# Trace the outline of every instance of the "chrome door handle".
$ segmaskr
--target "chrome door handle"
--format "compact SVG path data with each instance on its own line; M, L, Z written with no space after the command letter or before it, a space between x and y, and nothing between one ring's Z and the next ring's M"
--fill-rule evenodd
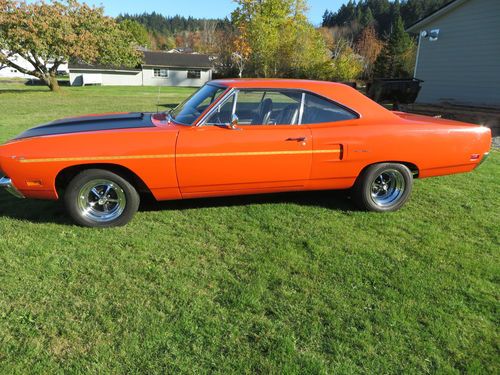
M305 137L298 137L294 138L289 138L285 140L287 141L303 142L305 142L307 138Z

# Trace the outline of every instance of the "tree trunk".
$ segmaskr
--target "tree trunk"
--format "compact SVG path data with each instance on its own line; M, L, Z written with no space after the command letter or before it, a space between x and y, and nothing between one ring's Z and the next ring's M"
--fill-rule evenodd
M52 92L58 92L60 91L60 87L56 76L51 74L51 75L47 76L49 77L45 79L44 80Z

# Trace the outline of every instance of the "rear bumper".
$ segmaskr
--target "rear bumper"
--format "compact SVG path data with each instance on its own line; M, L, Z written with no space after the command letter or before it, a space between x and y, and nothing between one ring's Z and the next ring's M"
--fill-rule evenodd
M18 198L25 198L23 194L15 187L10 178L6 177L0 176L0 189L4 189L5 190L12 195Z

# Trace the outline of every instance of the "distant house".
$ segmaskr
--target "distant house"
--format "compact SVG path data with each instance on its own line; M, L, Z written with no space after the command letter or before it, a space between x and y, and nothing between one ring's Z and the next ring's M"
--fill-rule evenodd
M417 99L417 103L428 104L451 103L450 104L500 107L500 0L453 0L435 12L407 28L408 33L419 33L419 42L414 77L424 80L422 89Z
M70 81L72 86L95 85L120 86L186 86L197 87L201 86L212 79L213 65L211 61L210 56L201 54L172 53L162 52L143 51L144 55L143 64L136 68L114 67L100 66L81 64L70 64L69 68L70 74Z
M18 70L14 68L9 66L4 66L0 71L0 78L15 78L32 79L36 77L19 72ZM20 67L31 71L35 69L32 64L22 57L16 54L10 58L10 62L11 61ZM60 65L58 69L58 74L68 74L68 64L65 63ZM48 65L49 69L52 65L49 61ZM6 54L6 51L1 51ZM0 69L2 66L0 63Z
M172 53L190 53L188 54L196 53L192 48L186 47L177 47L172 49L167 51L167 52Z

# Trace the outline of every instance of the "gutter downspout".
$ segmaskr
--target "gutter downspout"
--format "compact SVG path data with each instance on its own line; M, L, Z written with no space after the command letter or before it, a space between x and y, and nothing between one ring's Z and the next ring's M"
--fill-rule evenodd
M421 31L419 32L418 43L416 57L416 59L414 71L413 77L416 78L417 78L417 71L419 59L420 50L421 40Z

